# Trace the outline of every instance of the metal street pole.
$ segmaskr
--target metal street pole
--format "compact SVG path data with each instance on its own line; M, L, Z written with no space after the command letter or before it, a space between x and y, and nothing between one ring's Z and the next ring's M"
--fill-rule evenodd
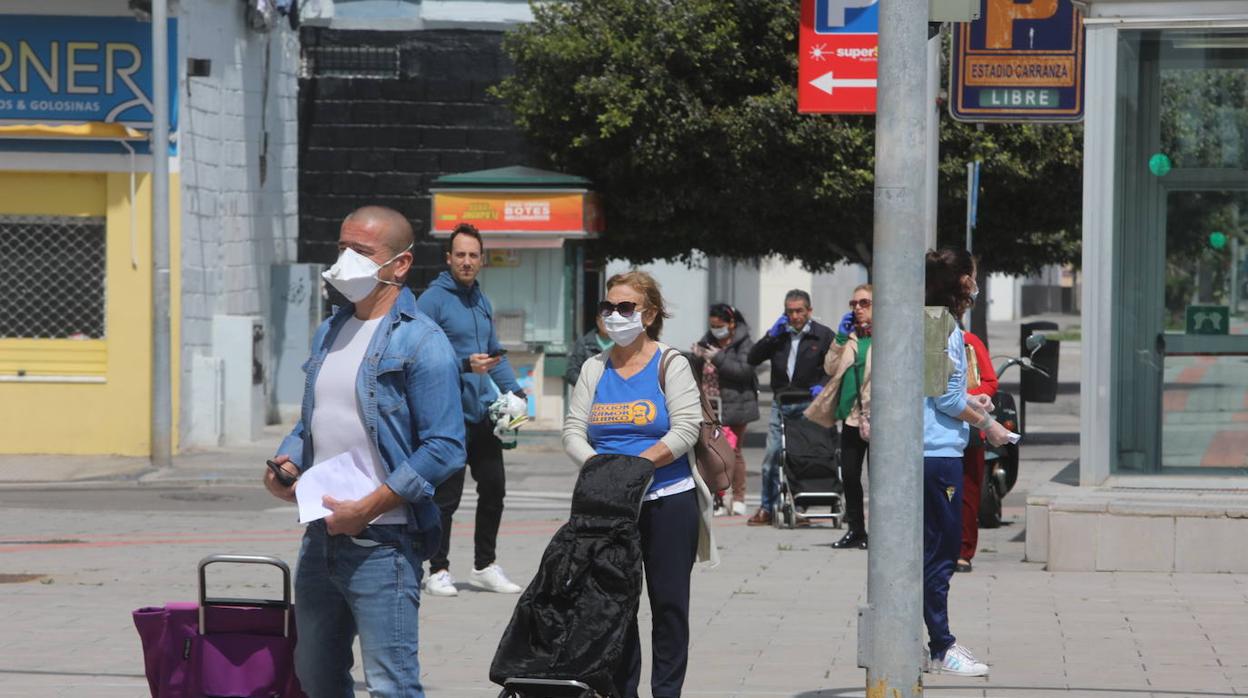
M152 256L152 306L151 418L150 423L151 463L158 468L171 465L172 444L171 329L170 306L169 177L169 123L167 7L167 0L152 0L152 98L153 126L151 134L152 172L151 248Z
M925 244L926 248L936 248L937 242L939 171L939 132L940 116L939 99L943 30L927 41L927 59L928 63L926 115L927 119L927 173L925 211L927 222Z
M859 636L860 663L865 664L867 697L916 698L922 694L922 526L921 517L923 360L923 330L926 155L928 0L880 0L874 230L875 334L880 339L873 344L874 380L872 388L872 470L869 505L872 541L869 549L867 606L860 609Z
M977 213L979 190L979 161L967 162L967 195L966 218L966 250L974 254L974 237L973 232L977 222ZM972 332L972 311L969 307L964 313L963 322L963 327Z

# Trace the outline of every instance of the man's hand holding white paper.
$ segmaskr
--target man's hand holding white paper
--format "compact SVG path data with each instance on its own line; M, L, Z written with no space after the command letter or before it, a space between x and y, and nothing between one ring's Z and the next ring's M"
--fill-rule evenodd
M334 513L323 505L323 498L327 495L337 500L357 500L367 496L375 490L376 484L363 472L352 452L345 452L320 462L302 473L296 492L300 523L306 523L327 517Z

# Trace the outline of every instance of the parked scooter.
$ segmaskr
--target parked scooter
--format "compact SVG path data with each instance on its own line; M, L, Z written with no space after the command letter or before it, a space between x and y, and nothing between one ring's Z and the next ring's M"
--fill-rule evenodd
M985 443L985 480L981 489L981 503L979 511L979 524L981 528L998 528L1002 523L1003 500L1017 482L1019 465L1019 444L1006 443L998 448ZM1035 364L1032 359L1047 340L1043 334L1035 333L1026 338L1027 356L1019 357L998 356L994 357L1007 359L997 370L998 381L1012 366L1019 366L1021 371L1033 371L1045 378L1049 378L1049 373ZM1020 420L1014 396L1000 389L994 398L995 407L993 417L1010 431L1023 434L1025 426Z

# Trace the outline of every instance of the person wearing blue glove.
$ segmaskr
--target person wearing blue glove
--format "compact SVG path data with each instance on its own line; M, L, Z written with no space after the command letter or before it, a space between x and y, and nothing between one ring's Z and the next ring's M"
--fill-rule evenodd
M814 320L810 296L806 291L795 289L787 293L784 300L784 314L750 350L747 361L753 367L770 360L773 398L766 449L762 465L761 506L747 522L750 526L771 524L779 489L779 467L783 454L780 445L783 419L797 419L811 402L814 388L822 386L828 380L824 368L824 358L836 335L832 329Z
M774 338L778 338L788 330L789 326L789 319L787 314L782 314L768 331L768 336Z
M840 438L841 468L847 533L831 545L835 549L866 549L868 545L864 507L864 494L862 479L864 462L869 450L869 422L871 391L871 354L872 288L870 284L863 284L854 289L849 303L850 311L842 318L835 341L827 354L824 367L831 378L823 388L824 397L815 400L805 414L810 421L832 428L837 421L841 423Z
M851 310L843 316L838 327L838 340L843 336L848 337L855 329L855 311Z

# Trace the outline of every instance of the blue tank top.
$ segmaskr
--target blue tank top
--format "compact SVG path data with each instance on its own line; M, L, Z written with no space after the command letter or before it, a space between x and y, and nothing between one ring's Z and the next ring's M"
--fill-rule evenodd
M627 379L622 378L611 365L609 360L597 386L588 421L587 437L596 452L637 456L661 439L670 429L670 420L664 396L659 387L658 374L662 352L657 352L642 371ZM682 455L670 464L656 469L649 493L692 476L691 466L687 455Z

